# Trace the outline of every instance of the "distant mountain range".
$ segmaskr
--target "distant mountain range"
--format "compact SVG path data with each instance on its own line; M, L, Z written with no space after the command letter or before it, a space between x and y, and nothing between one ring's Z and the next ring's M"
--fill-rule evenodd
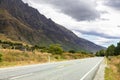
M94 52L104 48L104 47L97 45L89 41L82 38L80 38L77 36L71 31L65 28L65 27L58 24L57 24L50 19L48 19L43 15L38 12L38 10L31 7L28 4L24 3L20 0L0 0L0 34L4 34L6 37L16 41L20 41L25 42L29 44L43 46L47 46L51 44L61 44L62 47L66 50L84 50L92 52Z

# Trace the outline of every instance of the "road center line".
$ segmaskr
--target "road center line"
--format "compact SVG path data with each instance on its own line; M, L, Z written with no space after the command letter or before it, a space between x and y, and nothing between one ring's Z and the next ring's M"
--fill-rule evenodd
M23 75L19 76L17 76L9 79L12 80L17 79L23 77L29 76L33 74L34 73L30 73L28 74Z

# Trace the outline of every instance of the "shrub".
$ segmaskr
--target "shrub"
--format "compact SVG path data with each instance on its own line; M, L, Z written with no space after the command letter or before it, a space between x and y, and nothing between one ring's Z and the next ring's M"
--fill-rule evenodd
M74 50L70 50L69 53L76 53L76 51Z
M0 52L0 62L2 62L2 54Z
M62 47L58 44L52 44L54 45L50 45L48 49L48 53L57 54L62 54L63 52L63 51Z

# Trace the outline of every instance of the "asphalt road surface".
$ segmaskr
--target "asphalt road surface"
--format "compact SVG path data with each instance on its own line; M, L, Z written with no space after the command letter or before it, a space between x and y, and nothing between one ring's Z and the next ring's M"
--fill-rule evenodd
M67 61L61 62L51 63L41 64L25 66L19 67L5 68L1 68L0 71L0 80L93 80L89 78L96 74L94 74L96 70L95 70L99 65L102 62L103 58L101 57L96 57L94 58L90 58L74 60Z

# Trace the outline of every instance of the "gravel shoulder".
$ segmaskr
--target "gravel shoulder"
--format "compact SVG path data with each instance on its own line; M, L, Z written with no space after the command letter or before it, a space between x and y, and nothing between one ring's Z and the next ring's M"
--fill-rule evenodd
M94 79L95 80L104 80L105 69L106 65L105 63L105 59L104 59L99 68Z

